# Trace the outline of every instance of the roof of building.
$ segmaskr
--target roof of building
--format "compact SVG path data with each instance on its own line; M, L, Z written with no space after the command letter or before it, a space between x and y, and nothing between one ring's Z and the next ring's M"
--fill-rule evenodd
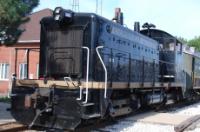
M28 16L29 18L30 19L26 22L20 25L20 29L24 30L20 36L18 40L18 43L31 43L40 42L40 21L43 17L47 16L51 16L52 14L52 10L50 9L44 9L42 10L41 10L37 12L33 13Z

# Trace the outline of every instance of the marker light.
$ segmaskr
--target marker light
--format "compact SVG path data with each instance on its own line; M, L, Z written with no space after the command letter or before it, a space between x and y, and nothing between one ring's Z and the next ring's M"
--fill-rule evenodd
M68 12L65 11L64 15L65 13L65 17L71 18L72 17L72 13Z

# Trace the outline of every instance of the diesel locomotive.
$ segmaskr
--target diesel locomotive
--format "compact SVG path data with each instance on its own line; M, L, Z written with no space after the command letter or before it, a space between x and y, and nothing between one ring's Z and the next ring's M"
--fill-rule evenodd
M112 21L92 13L78 13L58 7L54 11L52 16L41 19L41 29L39 75L39 79L18 79L15 74L13 78L11 96L11 113L16 120L30 127L35 126L40 126L48 128L63 129L68 129L73 130L84 123L96 120L105 119L109 117L116 117L128 114L142 107L151 106L160 106L172 102L177 102L184 99L191 100L198 96L200 85L200 55L196 52L188 52L182 43L170 34L161 30L148 28L141 31L137 22L134 31L129 29L123 25L123 15L120 11L116 12L115 19Z

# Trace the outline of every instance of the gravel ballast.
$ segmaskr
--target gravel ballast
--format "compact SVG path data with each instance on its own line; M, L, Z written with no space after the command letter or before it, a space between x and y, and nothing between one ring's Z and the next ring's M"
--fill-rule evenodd
M126 121L135 117L129 117L126 119L120 120L119 122L113 125L107 127L100 129L104 131L115 132L174 132L174 125L161 124L157 123L153 123L137 121ZM200 113L200 103L197 103L192 105L184 107L172 112L169 112L169 113L174 115L174 118L176 118L176 115L189 116L193 117L191 116L199 115ZM200 125L198 125L198 127L193 130L189 130L186 132L200 132L200 128L199 127Z
M140 120L136 121L134 120L135 116L131 116L126 118L118 120L115 124L107 126L104 128L100 128L100 131L117 132L174 132L174 125L167 124L163 124L147 122ZM168 112L170 114L174 115L174 118L176 118L176 115L191 116L200 115L200 103L197 103L195 104L181 108L177 110ZM10 112L5 110L10 107L10 104L0 102L0 124L11 122L15 121L10 114ZM200 125L199 123L198 127L193 130L187 130L187 132L200 132ZM152 115L150 114L150 116L154 116ZM160 114L159 112L158 114Z

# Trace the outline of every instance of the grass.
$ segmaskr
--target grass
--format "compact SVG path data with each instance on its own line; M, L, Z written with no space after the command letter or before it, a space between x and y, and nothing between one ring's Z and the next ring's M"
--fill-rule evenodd
M10 98L6 97L0 97L0 102L9 103L10 103Z

